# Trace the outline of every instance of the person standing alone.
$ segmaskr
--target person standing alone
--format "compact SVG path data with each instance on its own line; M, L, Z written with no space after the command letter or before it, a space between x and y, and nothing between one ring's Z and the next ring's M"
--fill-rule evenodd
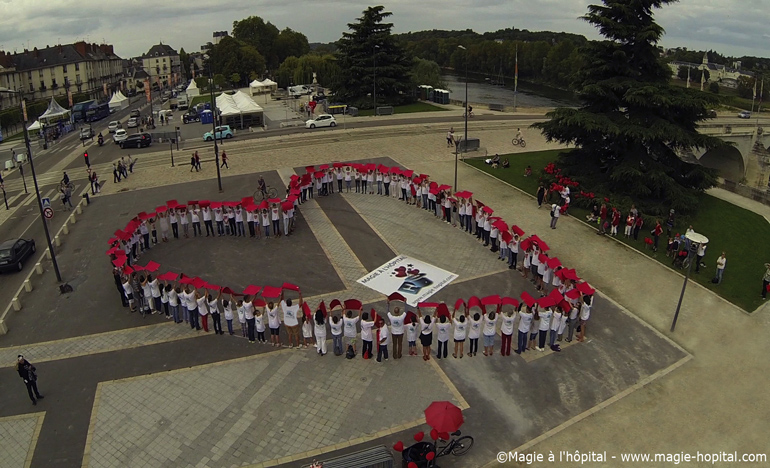
M18 359L16 365L16 369L22 379L27 387L28 393L33 405L37 405L37 400L45 398L39 392L36 383L37 379L36 368L21 355L18 355Z

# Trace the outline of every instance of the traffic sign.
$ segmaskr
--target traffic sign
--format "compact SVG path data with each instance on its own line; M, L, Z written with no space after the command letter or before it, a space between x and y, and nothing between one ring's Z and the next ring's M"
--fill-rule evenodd
M46 197L45 197L41 199L41 201L43 208L49 208L51 207L51 203L50 198Z
M52 219L54 215L54 212L52 208L50 207L46 207L43 211L44 217L47 219Z

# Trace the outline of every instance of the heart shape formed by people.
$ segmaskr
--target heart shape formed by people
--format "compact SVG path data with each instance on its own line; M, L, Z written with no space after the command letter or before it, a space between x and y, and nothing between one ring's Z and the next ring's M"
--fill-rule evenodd
M438 201L437 196L455 206L461 206L466 213L466 223L476 221L477 227L485 231L496 231L494 237L509 243L516 239L520 250L528 251L533 248L541 255L551 248L535 234L523 239L524 233L518 226L505 223L501 218L490 216L495 211L478 200L473 200L471 192L465 191L452 194L450 186L431 181L429 175L423 174L415 175L415 171L382 165L338 162L331 165L307 166L305 175L292 175L287 197L283 199L274 198L257 202L249 196L238 201L223 201L193 200L184 205L172 199L148 212L140 212L128 222L124 229L118 229L109 240L110 248L106 252L117 273L128 275L136 271L158 272L162 266L155 261L143 266L130 262L131 250L128 246L136 244L141 236L146 236L147 224L159 219L161 226L172 218L194 213L193 224L202 217L205 223L211 223L215 217L220 224L219 215L227 211L237 213L239 223L243 223L242 213L277 223L286 215L291 217L300 204L304 194L312 185L331 184L336 173L355 171L363 177L376 171L383 178L390 178L391 187L400 186L402 194L433 203L437 203L436 212L438 216L439 207L446 209L445 216L451 217L452 208L445 208L444 202ZM241 292L228 287L216 285L198 277L189 277L168 271L157 276L158 280L173 281L191 285L198 289L273 299L281 296L282 290L300 291L299 286L286 282L279 286L249 286ZM573 269L564 268L556 258L550 260L546 257L550 269L553 260L557 260L558 265L552 272L563 281L570 281L581 295L592 295L594 291L587 282L582 282ZM481 300L472 296L466 303L460 298L455 305L455 311L463 307L470 308L477 304L482 312L486 312L486 306L518 305L518 300L508 297L490 296ZM566 299L559 294L559 299L550 295L536 301L525 291L520 297L530 307L536 303L541 307L559 306L565 308L576 301L575 294L565 294ZM392 274L399 278L420 275L420 270L409 265L396 267ZM426 306L438 307L438 303L422 303Z

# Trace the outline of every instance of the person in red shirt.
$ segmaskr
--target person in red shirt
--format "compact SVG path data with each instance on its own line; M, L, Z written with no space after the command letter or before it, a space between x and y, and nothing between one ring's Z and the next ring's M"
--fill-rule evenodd
M643 225L643 220L641 215L637 215L634 226L633 231L633 236L634 240L638 240L638 236L641 229Z
M658 248L659 238L663 230L663 229L660 223L660 220L656 220L656 225L652 233L654 237L654 244L653 251L656 252Z
M608 210L607 209L606 204L602 204L601 206L599 218L599 229L597 233L598 235L602 235L606 234L606 230L605 225L607 218L608 214Z
M613 236L617 236L617 232L620 221L620 215L621 217L619 210L616 209L618 208L613 208L612 219L611 235Z
M626 238L630 238L632 235L632 230L635 223L635 218L630 212L627 216L625 230L624 229L624 234Z

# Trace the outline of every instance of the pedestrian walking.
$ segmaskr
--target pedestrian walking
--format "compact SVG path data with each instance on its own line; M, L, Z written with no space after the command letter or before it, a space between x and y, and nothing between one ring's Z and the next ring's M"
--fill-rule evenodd
M228 160L227 156L225 151L223 151L221 156L221 160L222 162L220 166L220 168L225 167L229 169Z
M552 204L550 215L551 216L551 220L550 225L551 229L556 229L556 225L560 216L561 211L561 207L560 207L556 204Z
M538 209L541 207L545 199L547 194L547 190L544 185L544 184L541 183L538 188L536 195L537 197Z
M196 164L196 171L202 170L201 161L198 151L195 151L194 156Z
M116 183L120 182L121 178L121 175L116 164L114 162L113 164L113 182Z
M455 145L454 134L454 130L455 129L451 128L450 129L447 133L446 137L447 143L447 147L454 147Z
M191 173L194 169L197 173L198 171L197 163L196 160L195 155L194 153L191 157L190 163L191 167L190 171Z
M16 369L19 375L25 383L28 393L33 405L37 405L37 400L45 398L39 392L36 384L37 380L36 368L28 361L22 355L18 355L16 366Z

